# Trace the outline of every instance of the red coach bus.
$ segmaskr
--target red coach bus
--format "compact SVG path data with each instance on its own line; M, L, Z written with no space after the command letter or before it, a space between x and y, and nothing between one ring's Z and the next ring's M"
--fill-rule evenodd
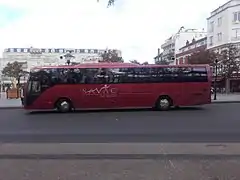
M94 64L86 64L71 66L41 67L35 68L31 70L24 97L24 107L28 110L39 110L56 109L61 112L68 112L77 109L94 109L129 108L146 108L153 107L159 110L167 110L175 106L188 106L208 104L211 103L211 78L210 67L207 65L185 65L177 66L141 65L126 63L96 63Z

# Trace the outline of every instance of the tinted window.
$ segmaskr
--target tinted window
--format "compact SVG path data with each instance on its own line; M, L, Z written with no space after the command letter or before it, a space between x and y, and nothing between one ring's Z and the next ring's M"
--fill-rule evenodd
M207 69L203 67L195 67L193 68L183 68L183 78L182 76L183 82L207 82L208 80L207 73Z
M145 83L180 82L208 82L207 72L206 68L202 67L166 67L155 67L151 68L145 67L137 67L133 68L74 68L50 69L38 70L31 72L30 81L40 81L42 87L48 87L57 84L97 84L120 83Z
M39 94L41 91L41 83L38 81L29 81L27 89L28 93L35 94Z

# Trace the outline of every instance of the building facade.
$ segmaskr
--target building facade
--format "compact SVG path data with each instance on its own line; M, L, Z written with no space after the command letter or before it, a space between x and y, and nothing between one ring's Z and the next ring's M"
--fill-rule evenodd
M162 59L165 61L169 61L169 63L174 65L174 64L178 63L176 61L176 53L177 55L180 51L179 49L184 46L185 46L186 42L186 41L190 41L194 38L196 40L200 39L206 36L207 32L203 29L202 30L192 29L186 29L183 27L181 27L179 31L174 35L173 35L165 41L165 43L161 45L162 50Z
M2 77L1 73L4 67L9 63L16 61L23 64L23 70L28 71L32 68L36 66L45 66L58 65L62 65L66 64L66 59L63 57L70 51L72 52L71 54L75 58L71 58L71 62L78 63L97 63L102 59L101 54L101 53L105 53L106 49L87 49L55 48L34 48L30 47L32 48L6 48L4 51L0 60L0 75L2 83L7 81L8 83L9 81L7 77ZM122 57L121 51L119 50L115 50L119 57Z
M228 44L235 44L239 49L240 45L240 1L238 0L231 0L211 12L210 16L207 19L207 48L216 52L219 53L223 50L222 49L226 48ZM233 72L233 73L230 78L229 76L227 79L222 76L221 73L217 76L217 86L221 89L226 89L223 91L230 92L240 92L240 77L238 72ZM218 65L219 66L218 71L222 71L221 70L224 65L219 62ZM238 62L239 60L236 59Z
M192 41L191 42L187 41L186 42L185 46L183 46L183 47L179 49L179 53L176 54L176 65L183 64L188 64L188 60L191 56L194 53L202 50L206 50L207 46L207 37L204 37L198 40L192 39Z
M161 57L157 57L160 58L162 61L167 62L171 64L174 62L175 46L175 36L173 35L170 37L166 40L165 40L164 44L161 45L162 52L161 53Z
M229 43L240 43L240 1L238 0L231 0L229 1L213 11L211 13L210 17L207 18L207 49L217 48Z

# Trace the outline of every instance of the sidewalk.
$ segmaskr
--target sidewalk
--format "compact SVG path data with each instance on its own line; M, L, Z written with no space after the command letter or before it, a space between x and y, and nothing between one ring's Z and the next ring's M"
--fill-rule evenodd
M212 103L240 103L240 94L217 94L217 100L213 100L214 98L213 94L212 96Z
M0 107L1 109L6 108L20 108L22 107L21 100L19 99L7 99L6 94L6 93L1 92L0 101Z

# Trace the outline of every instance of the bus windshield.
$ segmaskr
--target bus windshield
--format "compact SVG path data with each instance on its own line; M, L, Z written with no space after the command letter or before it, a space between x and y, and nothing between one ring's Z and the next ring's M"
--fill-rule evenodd
M40 94L41 92L41 82L39 81L28 81L27 92L27 93L36 94Z

